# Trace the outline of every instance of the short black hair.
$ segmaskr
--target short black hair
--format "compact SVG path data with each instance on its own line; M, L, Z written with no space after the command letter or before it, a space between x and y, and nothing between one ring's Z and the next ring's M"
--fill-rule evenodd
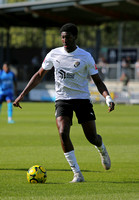
M11 64L7 61L5 61L4 60L3 65L6 64L8 66Z
M64 25L63 25L60 30L60 33L65 32L70 32L73 36L77 36L78 34L78 30L76 25L72 23L68 23Z

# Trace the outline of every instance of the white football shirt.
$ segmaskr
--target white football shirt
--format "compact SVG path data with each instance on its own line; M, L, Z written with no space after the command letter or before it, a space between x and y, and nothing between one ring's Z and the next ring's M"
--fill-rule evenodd
M69 53L65 51L64 47L60 47L52 50L47 54L42 64L42 68L46 70L50 70L54 65L55 75L55 82L56 100L80 99L90 99L90 93L88 87L88 75L94 75L98 73L98 71L96 67L95 66L95 62L91 54L82 49L78 47L77 47L75 51Z

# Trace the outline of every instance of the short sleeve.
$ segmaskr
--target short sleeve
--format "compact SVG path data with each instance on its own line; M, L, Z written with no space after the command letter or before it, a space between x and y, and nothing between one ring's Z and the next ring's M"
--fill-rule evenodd
M98 70L96 66L94 58L90 55L92 54L89 54L88 59L88 70L90 75L94 75L98 73Z
M53 61L52 63L53 60L51 54L51 50L46 56L42 64L42 68L46 70L50 70L53 66Z

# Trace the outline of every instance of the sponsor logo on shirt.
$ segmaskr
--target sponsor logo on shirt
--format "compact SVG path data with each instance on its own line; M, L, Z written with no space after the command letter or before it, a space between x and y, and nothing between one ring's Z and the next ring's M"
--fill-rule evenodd
M59 70L61 71L58 71L58 74L61 79L67 79L65 78L74 79L75 74L71 73L67 73L63 70Z

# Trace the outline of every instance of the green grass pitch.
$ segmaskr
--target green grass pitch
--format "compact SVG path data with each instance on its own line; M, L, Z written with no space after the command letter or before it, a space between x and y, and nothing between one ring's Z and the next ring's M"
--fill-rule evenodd
M54 103L21 103L23 109L14 108L14 116L15 124L7 124L7 106L4 102L0 119L0 199L3 200L82 200L135 200L139 199L139 116L139 105L117 105L114 112L108 114L106 105L94 104L94 108L97 119L96 121L98 133L102 135L103 139L111 158L112 166L111 170L105 171L102 166L98 152L86 139L80 125L78 125L74 115L73 124L71 130L71 138L75 148L75 154L80 167L86 181L87 182L75 184L68 183L73 179L73 174L67 162L64 157L62 149L60 145L60 141L55 121L55 112ZM26 174L28 169L32 166L37 164L44 166L47 170L47 179L46 184L31 184L27 182Z

